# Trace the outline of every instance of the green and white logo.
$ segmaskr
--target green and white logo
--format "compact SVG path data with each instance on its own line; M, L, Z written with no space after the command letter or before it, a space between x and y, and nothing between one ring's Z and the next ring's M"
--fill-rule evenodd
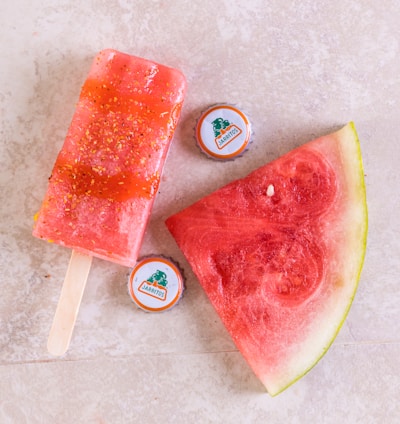
M162 301L165 301L167 297L167 285L168 283L166 274L162 271L158 270L139 285L138 289L140 292L156 298Z
M242 133L242 130L236 125L229 122L228 120L221 117L219 117L212 122L215 140L218 149L222 149L231 142Z

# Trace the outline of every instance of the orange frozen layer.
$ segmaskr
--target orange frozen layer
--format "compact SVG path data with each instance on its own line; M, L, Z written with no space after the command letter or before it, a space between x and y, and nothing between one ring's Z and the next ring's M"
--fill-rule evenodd
M33 231L34 236L52 241L89 254L130 266L135 264L147 222L158 187L163 166L174 131L178 121L185 91L185 79L179 71L149 61L112 50L104 50L99 53L94 60L87 79L83 86L73 119L49 180L49 185Z

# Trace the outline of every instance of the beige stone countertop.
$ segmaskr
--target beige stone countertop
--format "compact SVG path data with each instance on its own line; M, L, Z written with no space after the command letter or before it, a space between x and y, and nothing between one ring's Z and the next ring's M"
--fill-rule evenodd
M103 0L17 0L0 2L1 67L0 74L0 423L35 423L303 423L400 423L400 230L400 141L400 3L396 0L270 0L223 1ZM316 137L330 132L354 120L361 141L369 209L369 231L367 253L358 291L345 324L327 354L305 377L275 398L268 395L235 346L163 222L166 218L204 195ZM180 262L187 278L185 295L173 310L160 314L148 314L133 306L127 292L128 268L94 258L69 351L58 359L46 351L46 343L71 251L31 237L33 217L39 208L56 155L62 145L82 85L95 53L105 48L112 48L180 69L187 77L188 89L182 115L167 161L140 255L165 254ZM205 157L196 147L192 131L201 111L219 101L238 105L250 116L254 130L253 143L243 156L230 162L216 162Z

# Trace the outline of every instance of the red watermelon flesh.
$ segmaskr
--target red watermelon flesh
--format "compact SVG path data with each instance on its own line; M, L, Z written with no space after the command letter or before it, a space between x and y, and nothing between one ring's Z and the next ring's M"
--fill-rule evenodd
M366 198L360 148L354 125L350 123L338 132L315 140L256 170L246 177L231 183L167 219L166 224L240 351L272 396L279 393L307 372L321 357L332 343L346 316L357 288L366 246L367 220Z
M113 50L109 49L100 52L95 58L87 78L82 88L79 100L63 146L56 160L42 206L38 214L33 235L72 248L81 252L130 266L135 264L148 219L158 187L163 166L180 113L185 91L185 79L179 71L150 61Z

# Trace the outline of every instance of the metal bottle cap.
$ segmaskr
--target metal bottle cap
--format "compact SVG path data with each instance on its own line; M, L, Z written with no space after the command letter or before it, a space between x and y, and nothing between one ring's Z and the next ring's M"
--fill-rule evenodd
M170 309L177 304L182 295L184 288L183 278L181 273L177 266L171 261L163 257L149 257L138 262L132 271L129 278L128 285L129 294L136 305L147 312L160 312Z
M207 109L201 116L196 127L196 139L201 149L209 156L213 158L222 160L235 158L243 153L246 149L250 141L251 133L251 125L247 116L240 110L234 106L226 104L219 104Z

